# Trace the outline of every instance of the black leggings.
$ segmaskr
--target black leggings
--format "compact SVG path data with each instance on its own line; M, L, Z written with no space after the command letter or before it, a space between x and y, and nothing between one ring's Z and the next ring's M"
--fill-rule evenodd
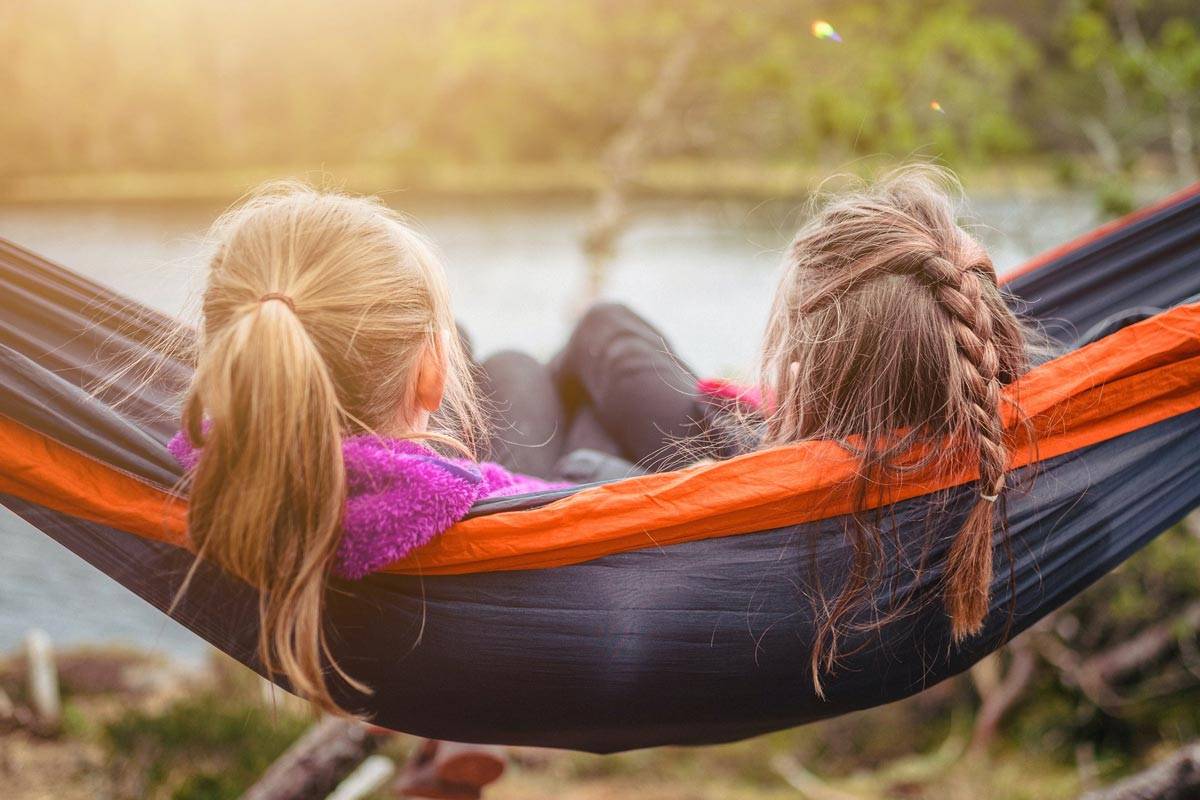
M491 426L488 457L512 471L551 480L570 479L561 462L570 452L585 449L619 458L620 449L586 407L570 412L562 399L552 373L548 367L527 354L511 350L499 352L482 363L480 371L480 384L487 404Z
M564 474L562 460L581 450L603 453L637 466L641 472L676 469L700 458L733 455L714 432L715 408L698 394L696 374L680 361L660 332L624 305L606 303L593 306L580 320L564 349L547 366L526 355L511 351L500 352L483 363L481 383L493 409L494 431L491 457L515 471L548 478L577 477Z
M522 353L505 350L483 363L482 385L493 406L494 424L491 457L515 471L550 479L589 480L570 459L585 449L621 460L627 474L675 469L701 458L728 458L753 447L753 443L719 423L717 408L697 393L695 373L683 364L659 331L624 305L603 302L590 308L575 328L565 348L547 366ZM1081 336L1075 346L1082 346L1156 313L1161 309L1137 307L1112 315ZM595 479L622 476L620 464L609 463Z

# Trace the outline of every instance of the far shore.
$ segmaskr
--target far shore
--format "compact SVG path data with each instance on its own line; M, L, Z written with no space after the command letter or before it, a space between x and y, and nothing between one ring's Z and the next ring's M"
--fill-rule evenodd
M470 199L588 197L604 184L604 172L597 163L554 163L472 165L365 163L334 165L279 165L248 168L203 168L167 171L104 171L0 176L0 204L160 202L231 202L263 181L291 177L361 193L378 194L394 202L405 195ZM661 160L648 165L631 191L636 197L678 199L717 198L760 200L806 198L831 175L852 173L865 174L888 162L874 158L838 165L734 161ZM958 171L967 192L1039 195L1078 189L1086 191L1091 171L1085 161L1070 170L1045 158L963 168ZM1163 170L1152 166L1140 171L1135 183L1147 186L1151 196L1172 181Z

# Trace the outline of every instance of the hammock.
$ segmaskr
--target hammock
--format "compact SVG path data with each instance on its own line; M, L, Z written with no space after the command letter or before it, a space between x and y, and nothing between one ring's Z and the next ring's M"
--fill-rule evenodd
M1065 341L1125 309L1151 305L1167 309L1034 369L1015 387L1038 427L1038 448L1017 447L1020 483L1003 504L1011 533L1012 559L998 546L992 609L982 634L954 647L940 603L917 603L883 627L843 640L844 661L815 696L809 668L816 586L837 587L849 563L841 526L851 504L844 484L854 465L828 442L810 442L742 456L731 461L596 486L480 503L469 518L410 558L360 582L331 582L327 599L333 652L349 673L375 689L368 697L335 682L335 697L387 728L452 740L550 746L604 752L667 744L700 744L734 740L900 700L961 672L1097 580L1200 504L1200 305L1183 302L1200 292L1200 185L1043 256L1008 282L1025 307ZM170 606L193 558L184 547L186 503L170 491L180 474L163 446L178 422L172 402L191 368L165 355L157 343L178 324L7 241L0 240L0 503L162 611ZM929 494L949 488L939 524L950 538L975 490L967 473L919 476L888 493L886 563L894 565L870 613L886 614L903 598L935 594L939 569L910 570ZM256 670L256 591L204 563L172 616L203 638ZM116 402L136 380L113 369L131 356L148 357L159 366L158 378L125 404ZM92 395L83 390L107 378L110 385Z

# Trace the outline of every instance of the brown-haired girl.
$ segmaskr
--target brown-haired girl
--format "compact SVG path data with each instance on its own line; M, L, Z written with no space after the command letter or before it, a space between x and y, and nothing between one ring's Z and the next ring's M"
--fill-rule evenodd
M956 640L979 631L989 606L996 507L1004 493L1010 446L1001 418L1007 400L1003 388L1030 367L1029 336L1005 300L987 251L957 223L954 180L946 173L930 167L907 167L862 190L833 198L803 227L788 250L784 274L776 291L763 346L759 391L764 398L750 449L813 439L837 440L858 458L861 466L853 491L862 503L875 486L899 481L918 467L978 470L976 493L945 557L943 599ZM720 403L746 399L717 384L701 383L669 353L661 336L626 309L605 307L586 317L567 349L565 381L594 389L589 399L620 441L651 430L701 433L704 455L724 455L733 442L721 434ZM852 575L836 598L823 598L813 661L815 679L835 662L839 627L861 609L888 566L877 562L883 533L871 514L857 514L854 522ZM631 402L662 413L623 431ZM679 453L678 437L659 436L640 450ZM655 364L636 371L623 368L618 348Z
M1004 298L993 263L984 248L957 223L956 186L947 173L928 167L909 167L862 191L832 200L801 230L788 251L786 270L776 293L763 346L761 384L775 403L766 420L762 446L812 439L837 440L857 456L861 464L855 492L865 498L872 485L902 482L905 473L924 466L952 470L965 466L978 472L975 497L944 558L943 600L955 640L979 632L989 606L995 527L1004 521L995 511L1005 490L1010 444L1002 420L1008 400L1003 388L1030 368L1031 336ZM887 566L873 562L882 536L879 525L867 517L856 519L851 576L819 629L813 669L834 664L839 621L853 613Z

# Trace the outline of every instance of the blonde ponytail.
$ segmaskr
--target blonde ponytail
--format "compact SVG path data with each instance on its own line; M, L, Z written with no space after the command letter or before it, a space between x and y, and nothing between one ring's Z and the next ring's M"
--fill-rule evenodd
M259 648L266 670L288 676L295 691L328 709L334 705L325 686L320 656L326 650L322 625L324 584L340 535L339 516L346 495L341 443L342 415L329 372L295 314L280 302L260 302L246 308L213 346L214 358L205 361L195 383L204 388L187 405L184 421L190 437L203 445L204 455L193 477L188 525L197 549L261 591ZM203 432L204 409L209 409L211 425Z
M190 482L189 533L199 553L260 590L259 656L267 671L286 677L293 690L328 711L339 711L325 681L330 668L359 691L368 690L341 671L326 643L323 594L338 548L346 489L341 440L350 432L388 433L412 387L415 365L431 338L452 323L441 269L428 246L378 203L285 184L258 195L219 222L221 246L212 263L204 299L204 321L196 369L184 408L184 430L203 452ZM430 434L467 450L479 420L464 355L455 340L448 353L447 418L460 429Z

